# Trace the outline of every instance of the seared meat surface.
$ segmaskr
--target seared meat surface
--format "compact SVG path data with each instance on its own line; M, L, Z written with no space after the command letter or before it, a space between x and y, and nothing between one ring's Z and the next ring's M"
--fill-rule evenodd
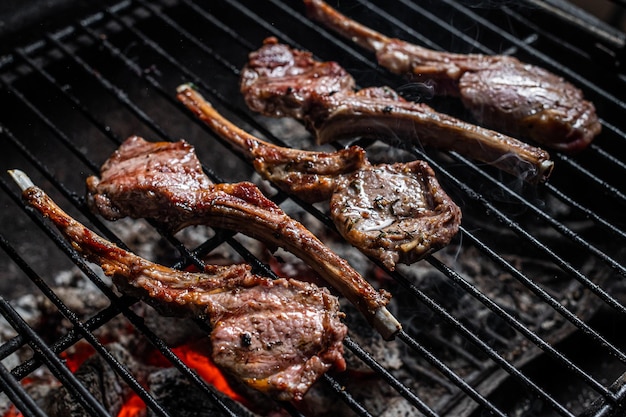
M310 17L320 22L363 47L375 52L379 64L392 72L403 75L417 81L436 81L436 93L458 96L478 121L490 127L513 135L532 139L543 145L558 150L574 152L584 149L602 129L592 102L585 100L582 91L562 78L542 68L521 62L514 57L501 55L461 54L435 51L394 38L389 38L344 16L321 0L304 0Z
M329 369L345 370L342 343L348 330L341 320L338 300L325 289L295 280L282 278L275 280L252 274L249 265L215 266L210 265L201 273L186 272L155 264L120 248L99 236L66 214L38 187L26 184L22 176L23 194L24 201L53 222L77 251L90 261L98 264L123 292L143 297L169 311L182 312L190 316L206 316L212 328L210 335L212 358L220 368L251 386L280 400L300 400L314 382Z
M355 146L332 153L305 151L277 146L259 139L230 123L197 92L188 85L178 87L178 99L219 135L250 159L259 173L282 189L310 202L330 200L332 217L337 229L347 241L368 255L379 260L392 271L398 262L409 264L446 245L457 232L461 218L460 210L439 185L432 170L427 163L420 161L402 164L372 166L367 160L363 149Z
M425 161L415 161L399 164L371 166L337 178L336 188L330 202L331 216L346 240L358 247L365 253L379 260L392 270L397 262L409 264L447 245L457 232L461 221L461 211L440 186L431 167Z
M240 87L248 106L253 110L268 116L279 117L290 116L304 121L320 143L347 138L366 137L383 140L393 145L432 146L440 149L457 151L473 159L490 164L532 183L543 181L550 175L553 164L547 152L500 133L477 126L438 112L426 105L406 101L389 87L371 87L354 92L354 79L335 62L319 62L313 59L309 52L296 50L278 42L275 38L268 38L260 49L251 53L248 62L242 71Z
M124 216L152 219L173 231L192 225L203 225L237 231L258 239L273 247L282 247L300 258L359 309L373 326L387 339L392 338L401 326L385 307L391 295L375 289L345 260L334 253L300 223L291 218L270 200L266 198L254 184L246 182L231 184L213 184L203 172L192 146L185 142L149 142L134 136L127 139L102 166L100 177L92 176L87 179L88 202L93 210L112 221Z

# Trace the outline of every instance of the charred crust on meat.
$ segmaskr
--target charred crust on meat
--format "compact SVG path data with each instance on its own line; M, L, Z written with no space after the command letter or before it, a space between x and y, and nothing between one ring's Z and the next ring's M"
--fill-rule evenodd
M263 241L271 251L280 246L297 256L314 269L317 274L345 296L354 304L367 306L360 310L385 338L393 337L399 328L399 322L385 311L388 300L382 299L374 287L370 284L344 259L335 253L300 223L289 216L275 203L269 199L251 182L213 184L204 172L192 146L185 141L173 142L150 142L135 136L126 140L108 161L104 162L98 181L88 181L93 187L88 188L89 200L96 202L91 208L105 217L111 213L110 205L114 203L124 216L152 219L173 232L192 225L200 225L236 231ZM352 167L367 163L360 148L347 150ZM155 154L149 165L152 169L145 174L135 175L146 170L145 154ZM345 160L344 152L339 154L339 160ZM107 199L98 199L99 195L105 195Z
M245 348L247 348L251 346L252 344L252 337L250 333L246 332L245 332L240 335L240 345Z

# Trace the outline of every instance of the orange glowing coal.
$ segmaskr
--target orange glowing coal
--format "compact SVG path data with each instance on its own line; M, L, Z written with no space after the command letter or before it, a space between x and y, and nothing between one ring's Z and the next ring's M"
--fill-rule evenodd
M193 369L208 383L212 385L221 392L238 402L245 403L245 399L235 391L231 387L227 380L223 374L210 358L208 352L203 352L204 349L195 348L191 345L185 345L172 350L187 366Z
M75 373L83 363L86 360L96 351L93 346L87 343L76 343L71 351L64 351L59 354L60 358L64 360L66 365L72 373Z
M221 392L238 402L245 403L245 399L235 391L231 387L221 371L217 367L210 358L209 353L203 345L198 343L185 345L178 347L172 349L173 353L184 363L193 370L208 383L212 385ZM123 405L117 417L139 417L145 415L145 403L134 393ZM147 362L154 366L167 367L171 366L170 362L165 359L159 351L154 351L154 354L149 356Z
M22 413L12 404L11 404L9 408L5 414L4 413L3 417L23 417Z
M130 397L126 400L122 406L120 411L116 417L139 417L145 415L146 407L143 401L137 394L133 392Z
M64 360L67 367L74 373L82 364L88 358L95 352L95 349L89 344L85 342L77 342L70 351L64 351L59 354L59 357ZM8 410L4 413L2 417L23 417L23 414L19 411L15 405L11 404ZM21 385L26 386L32 383L37 383L28 377L21 380Z
M205 339L202 343L189 344L171 349L173 353L184 363L193 370L209 384L214 386L218 390L236 401L246 404L246 400L232 389L224 375L217 367L210 358L210 354L206 348L207 344ZM59 356L63 359L70 370L74 373L94 352L93 347L87 343L77 343L72 350L62 352ZM143 401L136 393L132 392L130 396L126 399L116 417L142 417L146 415L146 407ZM173 365L156 349L147 356L146 365L161 367L169 367ZM2 417L23 417L23 414L12 404ZM26 378L22 383L27 384L28 382Z

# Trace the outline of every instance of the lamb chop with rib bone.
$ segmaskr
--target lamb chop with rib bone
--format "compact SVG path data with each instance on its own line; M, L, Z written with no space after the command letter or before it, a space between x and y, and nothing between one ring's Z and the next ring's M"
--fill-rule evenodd
M309 130L313 132L318 142L323 143L349 138L364 137L381 140L391 144L412 147L428 146L444 150L456 151L475 160L489 164L531 183L546 181L553 167L553 163L546 151L500 133L471 124L437 111L422 103L408 102L390 87L370 87L355 91L355 80L337 62L321 62L313 59L311 53L280 44L275 37L266 38L261 48L249 54L249 60L241 72L240 87L249 108L264 115L274 117L292 117L303 121Z
M392 72L419 81L436 81L435 92L439 94L460 97L463 104L479 122L512 135L529 138L547 147L568 152L576 152L585 148L601 132L601 125L597 117L594 104L584 98L582 91L562 78L540 67L524 63L512 56L475 54L460 54L435 51L395 38L390 38L343 15L322 0L304 0L309 16L363 47L376 53L378 63Z
M377 291L344 259L338 256L300 223L290 217L273 202L265 197L254 184L247 182L231 184L213 184L203 171L192 146L184 141L174 142L149 142L134 135L126 140L102 166L100 178L92 176L87 179L88 201L93 210L109 220L115 220L126 216L151 219L173 232L192 225L202 225L236 231L260 240L273 247L281 247L293 253L307 264L323 279L347 298L386 339L392 339L402 326L385 307L391 296L384 290Z
M21 171L13 170L11 174L22 189L24 201L52 221L74 248L88 260L99 265L123 292L142 297L169 314L183 314L193 317L207 317L212 329L210 337L212 359L222 369L250 386L284 401L300 400L318 378L332 368L344 371L343 342L347 332L337 298L324 289L313 284L282 278L276 280L253 274L249 265L207 265L205 270L199 273L176 270L151 262L125 250L98 235L71 217L59 207Z
M387 268L394 270L397 262L410 264L447 245L458 230L461 218L461 211L440 186L431 168L423 160L404 163L373 165L366 159L364 150L357 145L331 153L299 150L277 146L255 137L226 120L217 110L189 85L178 86L178 99L220 136L251 160L260 174L283 190L311 203L330 199L331 216L339 232L346 240L366 254L381 261Z

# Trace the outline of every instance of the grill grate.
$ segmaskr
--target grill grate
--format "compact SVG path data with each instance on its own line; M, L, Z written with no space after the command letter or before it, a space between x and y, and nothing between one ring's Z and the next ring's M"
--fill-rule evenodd
M346 350L422 415L563 415L617 415L623 407L626 390L619 382L626 369L626 341L619 329L626 319L624 258L626 187L624 183L626 135L617 115L626 110L626 84L620 61L626 35L591 20L594 29L570 35L580 20L552 9L559 1L529 1L530 6L468 7L467 2L363 0L338 4L339 10L379 30L431 48L461 52L510 53L559 73L576 83L597 106L604 132L583 154L572 156L551 152L557 166L548 184L533 188L456 154L414 148L398 155L426 160L464 213L460 236L451 246L410 267L382 272L404 330L390 344L404 351L403 367L411 367L410 378L385 364L385 350L375 351L360 338L355 317L347 316L352 335L345 340ZM237 124L255 130L277 144L295 146L310 143L301 126L289 126L293 135L284 135L285 121L271 120L249 113L239 94L237 80L248 53L270 34L297 48L311 50L322 59L339 61L363 86L387 84L409 97L428 99L430 105L460 117L469 116L447 99L425 97L427 86L413 85L378 68L372 56L307 19L300 4L269 0L265 2L215 1L203 6L188 0L122 1L26 45L8 45L0 63L1 96L6 109L0 117L0 133L4 147L0 166L24 170L68 211L122 247L137 246L119 237L121 230L89 213L83 198L84 181L130 133L154 140L176 140L183 137L193 143L210 178L217 182L250 180L253 169L189 114L173 97L176 85L191 81ZM98 274L39 216L22 205L17 188L4 176L0 177L2 212L0 234L1 313L18 334L0 345L0 387L23 415L46 415L19 382L44 366L52 372L90 416L110 413L73 375L57 355L85 339L157 416L177 415L159 403L97 337L97 331L120 314L227 416L238 413L176 355L133 309L138 300L114 293ZM175 268L203 267L206 257L222 246L266 275L274 274L238 234L219 230L194 248L177 237L158 230L169 251L180 254L172 263ZM54 274L76 266L112 303L88 319L80 318L55 291ZM72 326L68 333L50 341L26 324L12 298L26 291L44 295ZM341 374L327 375L319 382L357 416L387 415L369 401ZM334 239L333 224L324 212L271 189L274 201ZM10 355L23 348L32 348L32 358L13 366L3 364ZM307 414L290 404L276 404L291 416ZM382 268L364 259L371 276ZM361 262L362 256L348 249L348 260ZM358 142L374 155L378 144ZM471 269L464 262L477 254L481 257ZM497 293L510 285L510 294ZM497 288L489 280L506 283Z

